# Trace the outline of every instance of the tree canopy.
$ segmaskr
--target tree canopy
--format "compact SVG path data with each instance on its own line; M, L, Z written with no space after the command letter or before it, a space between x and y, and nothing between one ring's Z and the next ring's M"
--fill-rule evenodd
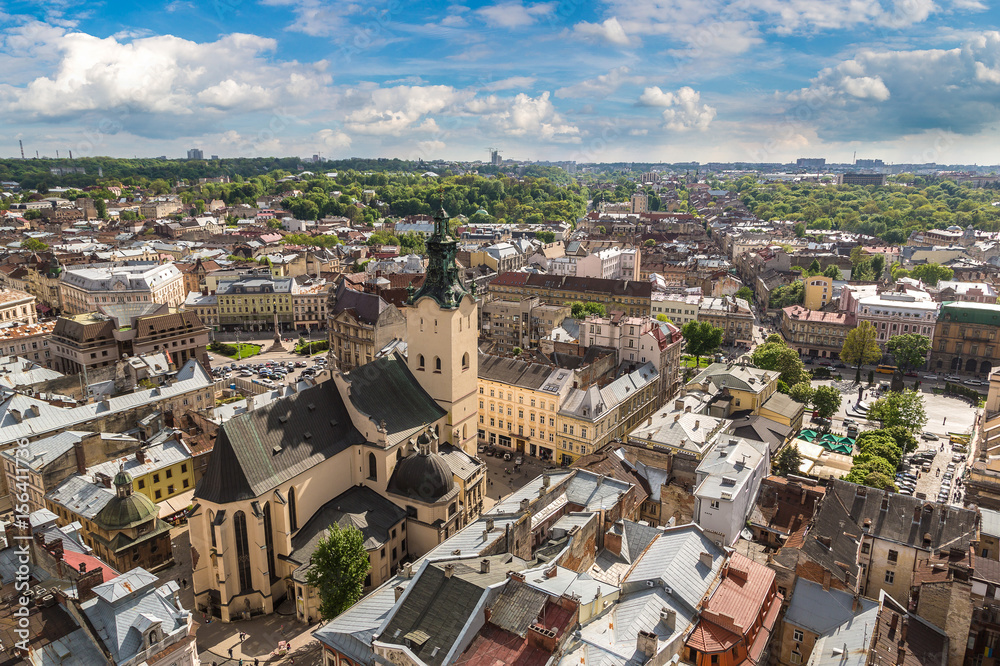
M335 523L329 526L327 534L321 537L311 559L311 565L306 574L308 584L318 590L320 601L320 615L326 620L334 618L363 597L364 582L371 568L364 546L364 538L360 530L351 525L343 529Z
M798 474L802 459L797 446L794 444L789 444L780 451L775 457L773 462L774 472L781 476L786 476L789 474Z
M954 275L953 269L934 263L929 263L916 266L909 270L909 276L922 281L926 284L931 286L935 286L942 280L951 280Z
M845 338L844 344L840 352L841 359L847 363L857 366L856 383L861 383L861 365L874 363L882 358L882 352L877 343L877 333L871 321L864 320L859 322L858 326L850 331Z
M582 319L589 315L597 315L603 317L607 316L606 305L595 302L588 302L586 303L577 301L570 304L572 317L576 319Z
M772 341L756 347L751 354L752 363L758 368L777 371L781 373L780 379L791 387L809 379L808 375L804 369L804 365L797 352L782 341Z
M812 400L814 408L820 417L828 418L834 415L840 407L842 400L842 394L835 388L831 386L819 386L815 391Z
M903 371L921 367L925 364L931 345L930 339L925 335L913 333L894 335L887 342L887 350L893 357L897 366Z
M880 421L884 428L900 427L911 433L919 432L926 424L927 418L922 395L914 390L906 390L898 392L891 392L871 404L868 413L868 419Z
M690 321L682 327L681 332L686 342L685 352L695 357L697 369L701 356L715 352L721 344L724 333L723 329L714 326L708 322Z

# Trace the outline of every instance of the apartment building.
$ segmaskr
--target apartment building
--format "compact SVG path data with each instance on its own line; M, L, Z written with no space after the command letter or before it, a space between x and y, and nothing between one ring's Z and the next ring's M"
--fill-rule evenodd
M702 527L711 538L724 547L731 547L739 537L755 504L762 480L770 473L769 447L763 443L730 436L722 436L696 468L694 521Z
M611 247L597 250L591 254L581 246L581 252L571 254L568 246L566 256L550 259L548 263L549 273L553 275L621 280L636 279L640 272L639 268L640 252L634 248Z
M480 309L480 338L495 343L497 351L512 352L514 348L529 349L536 347L539 340L551 334L553 329L561 325L564 319L571 315L571 307L564 305L547 305L538 297L527 297L513 300L497 299L484 303Z
M309 280L302 284L297 284L293 289L292 299L295 328L308 334L311 330L321 330L326 328L328 319L327 307L331 292L331 284L327 283L325 279L319 278Z
M749 305L745 300L727 296L717 298L713 297L704 298L699 306L698 320L709 323L724 330L723 344L728 345L753 344L753 335L754 315Z
M935 302L925 292L909 292L905 293L885 293L862 297L857 302L856 314L858 321L870 321L878 332L877 341L880 347L884 350L887 342L892 336L913 333L925 335L933 341L940 304Z
M406 340L406 319L398 308L374 293L351 290L342 279L329 306L329 343L343 370L348 370L373 360L375 353L394 340Z
M38 314L36 308L36 297L28 292L7 288L0 290L0 325L7 323L12 323L28 325L38 322Z
M597 346L612 348L617 352L619 364L634 365L652 363L660 377L659 393L661 402L679 389L680 377L679 365L683 338L679 328L673 324L659 321L650 317L627 317L617 313L609 317L589 316L581 323L579 330L579 344L582 349Z
M936 323L932 325L933 335L929 367L933 370L984 375L988 375L993 367L1000 365L1000 347L997 343L997 335L1000 330L1000 305L969 302L951 302L942 304Z
M51 319L31 324L16 324L0 325L0 354L19 356L30 359L47 368L53 369L56 365L50 342L50 336L56 325L56 320Z
M853 313L839 312L826 312L809 309L799 304L782 309L781 332L788 345L796 350L801 355L822 358L837 359L847 334L857 326L857 317Z
M620 310L629 315L648 315L651 311L652 285L648 282L583 278L510 272L501 274L488 285L489 298L503 298L510 299L528 296L537 296L547 303L561 305L577 302L594 302L604 304L608 310Z
M52 351L55 359L54 366L65 374L75 374L98 367L111 365L126 356L130 357L161 352L167 352L174 364L179 367L191 359L204 360L209 342L209 330L193 312L181 311L163 305L141 304L129 307L117 305L100 306L97 312L60 317L56 320L51 336Z
M819 310L831 302L833 298L833 282L832 278L820 275L807 278L804 281L804 294L803 305L806 309L813 310Z
M701 293L679 293L653 292L651 296L651 313L653 317L662 314L677 326L681 327L691 321L697 321L702 299Z
M480 445L497 446L510 451L533 456L543 460L556 460L557 417L561 404L572 387L573 371L537 363L480 353L478 374L479 408L478 440Z
M269 275L254 274L220 280L217 289L220 329L228 331L234 330L245 331L274 331L276 314L280 332L294 329L293 291L294 279L290 277L273 277Z
M126 262L122 265L111 263L69 267L62 272L59 283L61 306L64 313L72 315L95 312L101 305L120 304L157 304L179 307L186 298L182 273L172 264L159 264L151 262Z

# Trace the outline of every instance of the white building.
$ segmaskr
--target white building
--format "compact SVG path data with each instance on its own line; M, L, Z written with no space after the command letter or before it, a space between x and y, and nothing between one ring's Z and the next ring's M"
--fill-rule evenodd
M680 327L691 321L697 321L702 299L702 294L674 294L654 291L651 296L651 310L654 317L659 314L664 314L676 325Z
M613 247L599 250L583 256L571 254L563 257L549 259L548 271L554 275L563 275L607 279L634 279L639 273L640 252L633 248L625 249L618 247Z
M756 499L761 481L769 473L770 467L769 449L766 443L732 437L722 437L700 462L696 471L694 522L698 523L714 539L718 537L720 545L730 546L737 540Z
M925 335L933 341L934 331L940 304L931 300L930 296L923 292L908 292L906 293L884 293L859 299L856 313L860 321L870 321L878 332L877 343L884 349L887 342L892 336L913 333Z
M126 265L104 264L92 264L81 267L68 268L63 272L59 285L64 314L79 314L97 312L98 306L116 303L155 303L178 307L184 303L187 294L184 287L182 273L172 264L159 264L151 262L130 262Z

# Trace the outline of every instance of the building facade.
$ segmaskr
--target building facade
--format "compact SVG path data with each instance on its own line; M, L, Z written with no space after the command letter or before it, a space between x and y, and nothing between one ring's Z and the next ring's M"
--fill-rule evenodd
M491 282L488 289L490 298L514 299L526 296L537 296L547 303L561 305L577 302L594 302L604 304L608 310L621 310L629 315L648 315L651 311L652 286L649 282L532 274L526 273L503 273Z
M329 348L335 353L342 368L348 370L372 361L377 352L393 341L406 339L406 319L397 307L381 298L378 294L353 290L342 279L329 305L330 318L328 326Z
M67 268L62 272L59 283L61 306L64 314L79 314L96 312L101 305L118 304L158 304L178 307L184 302L186 295L182 273L172 264L162 264L136 261L123 264L89 264L85 266Z
M853 313L835 312L826 312L809 309L799 304L782 309L781 332L788 345L796 350L801 355L820 358L837 359L847 334L857 326L857 318Z
M950 302L941 305L941 310L933 329L933 339L930 357L930 369L940 371L988 376L993 366L1000 365L1000 347L997 343L997 335L1000 330L1000 305L962 302Z
M275 331L275 315L281 332L294 329L293 291L294 279L289 277L272 277L269 273L265 275L251 275L219 280L217 294L220 329L228 331Z

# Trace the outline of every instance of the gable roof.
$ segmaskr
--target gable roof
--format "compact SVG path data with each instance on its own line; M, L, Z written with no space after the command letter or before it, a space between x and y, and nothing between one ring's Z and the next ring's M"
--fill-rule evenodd
M222 425L205 473L195 490L195 497L219 504L259 497L268 491L350 446L364 443L364 437L354 426L335 383L328 381L249 412L233 417Z

